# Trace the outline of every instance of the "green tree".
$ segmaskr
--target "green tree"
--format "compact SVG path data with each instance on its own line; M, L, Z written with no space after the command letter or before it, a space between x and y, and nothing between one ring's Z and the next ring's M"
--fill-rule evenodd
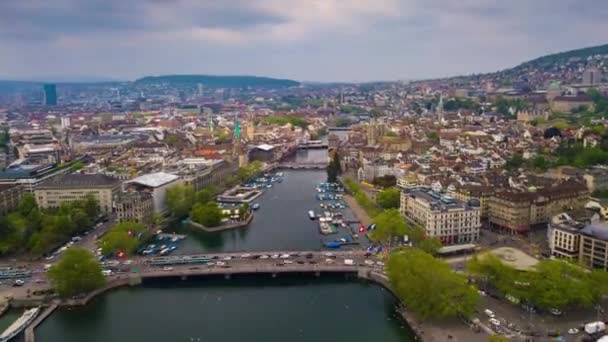
M400 204L400 190L392 188L394 189L388 189L384 190L377 194L376 201L379 206L385 209L392 209L399 208Z
M101 287L105 284L105 279L100 265L91 252L81 248L71 248L66 250L62 259L56 264L51 267L48 273L51 283L58 294L63 297L68 297L88 292Z
M220 209L215 202L207 202L206 204L198 203L194 205L190 214L191 219L195 222L203 225L207 227L213 227L217 226L221 224L222 214Z
M386 242L395 237L401 237L407 234L408 230L407 225L397 209L388 209L383 211L374 218L374 222L376 225L376 229L372 231L371 236L374 241Z
M522 155L518 153L516 153L507 161L505 167L509 170L515 170L521 167L525 162Z
M413 312L422 319L439 319L461 315L467 316L472 314L478 299L478 294L474 288L468 285L466 277L452 271L448 264L418 249L407 248L391 254L387 264L387 271L390 283L400 300Z
M416 245L416 247L427 253L433 255L443 246L440 240L436 237L431 237L433 238L425 238L420 240Z
M194 188L190 185L177 184L168 188L166 192L167 204L169 210L174 217L179 218L185 217L193 206L194 202L195 195Z
M141 242L141 241L145 240L146 234L146 229L142 224L135 222L123 222L115 225L102 237L100 244L103 253L105 254L122 252L128 255L135 253Z
M207 188L208 189L203 189L198 191L195 196L197 204L198 203L204 204L214 200L214 194L211 190Z
M508 337L501 335L493 335L489 337L488 342L510 342L510 340Z
M38 208L35 198L32 194L26 193L22 197L18 207L18 211L21 215L25 216L29 215L30 211L37 210Z
M336 126L339 127L346 127L350 125L351 124L351 120L348 118L339 118L337 119L336 120Z
M331 160L328 166L327 167L327 180L328 182L333 183L337 182L337 179L341 172L340 158L337 152L334 152Z

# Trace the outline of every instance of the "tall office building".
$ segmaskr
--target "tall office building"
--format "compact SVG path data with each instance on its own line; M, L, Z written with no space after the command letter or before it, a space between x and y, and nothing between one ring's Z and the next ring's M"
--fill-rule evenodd
M590 67L583 71L583 79L582 83L585 85L595 85L601 83L602 75L601 70L595 67Z
M43 86L44 92L44 104L50 106L58 105L57 104L57 100L56 85L54 84L46 84Z

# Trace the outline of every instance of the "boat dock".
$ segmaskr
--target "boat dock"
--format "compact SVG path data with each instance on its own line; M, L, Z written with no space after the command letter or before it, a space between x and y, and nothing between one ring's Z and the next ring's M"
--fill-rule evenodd
M54 303L43 311L25 330L25 335L24 333L25 341L26 342L35 342L35 338L34 329L41 323L58 307L58 303Z

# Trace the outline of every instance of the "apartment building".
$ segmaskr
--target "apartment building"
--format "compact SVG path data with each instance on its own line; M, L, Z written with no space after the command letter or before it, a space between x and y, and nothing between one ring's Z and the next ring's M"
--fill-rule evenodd
M98 202L101 211L107 213L111 212L113 207L112 202L114 197L120 189L121 182L114 178L105 175L97 174L70 174L55 177L47 180L34 189L34 193L38 206L42 208L48 208L59 207L62 203L75 201L85 199L88 195L92 195Z
M535 191L499 191L490 197L488 203L488 220L494 227L510 231L514 233L525 233L532 227L536 225L548 223L551 217L565 210L570 210L581 209L588 202L590 194L585 185L573 180L569 180Z
M7 185L0 184L0 216L4 216L18 208L23 192L22 187L18 185L14 185L6 184Z
M446 245L472 243L478 240L481 226L481 209L478 200L471 200L467 202L462 201L440 194L425 187L420 187L402 191L401 197L400 210L403 216L410 221L424 228L427 236L438 238Z
M490 197L494 195L496 191L494 188L488 186L474 185L465 185L456 189L454 193L454 197L462 201L466 202L473 199L478 200L480 204L481 216L482 220L488 218L489 212L489 201Z

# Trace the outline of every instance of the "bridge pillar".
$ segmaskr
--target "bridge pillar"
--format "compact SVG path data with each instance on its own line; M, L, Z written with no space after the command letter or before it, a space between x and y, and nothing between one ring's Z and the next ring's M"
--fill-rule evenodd
M225 273L224 278L227 280L231 279L231 274L226 274Z
M182 275L181 278L182 281L185 281L189 278L185 275Z

